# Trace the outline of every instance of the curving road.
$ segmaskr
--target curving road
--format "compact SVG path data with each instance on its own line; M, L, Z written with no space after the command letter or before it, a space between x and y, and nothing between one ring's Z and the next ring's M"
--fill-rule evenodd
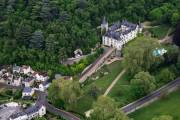
M128 114L135 111L136 110L144 106L145 105L150 103L161 97L164 93L172 92L174 89L180 87L180 78L177 79L173 81L172 81L159 89L144 97L132 103L128 104L128 105L121 108L121 109L124 113Z

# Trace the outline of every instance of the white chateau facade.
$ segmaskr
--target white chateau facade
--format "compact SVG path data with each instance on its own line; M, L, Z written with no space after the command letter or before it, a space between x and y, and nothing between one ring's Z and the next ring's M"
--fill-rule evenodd
M115 23L111 26L109 28L108 23L108 21L107 23L104 17L102 24L101 25L101 30L104 31L105 31L105 33L102 37L102 43L103 45L116 48L117 50L121 50L123 45L127 43L129 41L135 38L136 38L138 33L142 33L142 30L143 28L141 24L134 24L129 22L125 20L124 20L121 22L119 21Z

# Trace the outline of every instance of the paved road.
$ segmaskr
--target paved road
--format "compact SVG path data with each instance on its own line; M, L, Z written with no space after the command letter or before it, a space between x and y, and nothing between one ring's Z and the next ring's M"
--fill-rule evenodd
M127 114L128 114L134 111L135 110L140 108L140 106L142 106L150 102L151 101L155 100L157 97L157 99L161 97L164 93L166 93L170 90L177 87L180 87L180 78L179 78L175 80L162 87L154 92L134 102L120 109Z
M96 72L96 71L105 60L114 50L114 48L108 48L108 50L103 53L89 68L80 76L80 78L79 82L82 83L90 76L95 72Z

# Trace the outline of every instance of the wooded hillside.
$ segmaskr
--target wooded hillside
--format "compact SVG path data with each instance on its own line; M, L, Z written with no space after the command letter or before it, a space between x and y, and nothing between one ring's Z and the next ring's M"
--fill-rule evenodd
M101 22L103 15L107 17L110 23L118 20L127 19L131 21L137 22L139 21L150 20L158 22L162 22L168 24L176 25L180 18L180 0L0 0L0 64L11 64L15 63L20 64L27 64L41 68L52 69L54 65L59 63L59 59L61 60L73 55L73 51L78 48L81 48L85 54L90 52L91 48L93 48L97 42L101 42L100 36L96 28Z

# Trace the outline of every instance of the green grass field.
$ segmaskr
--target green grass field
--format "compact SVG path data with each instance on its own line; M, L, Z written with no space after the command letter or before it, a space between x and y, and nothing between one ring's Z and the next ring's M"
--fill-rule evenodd
M149 29L150 33L151 31L152 36L157 37L155 38L161 39L165 37L170 27L171 26L165 25L159 25L159 26L152 28Z
M129 103L134 101L133 96L132 98L131 86L129 82L131 78L126 72L118 81L115 86L114 86L109 94L110 97L114 99L118 104L119 102L119 107L121 107Z
M180 120L180 90L177 91L173 93L172 93L165 98L164 98L153 103L143 108L138 110L130 115L131 118L134 118L134 120L151 120L153 117L163 115L171 115L174 119L175 120Z
M73 105L72 110L73 111L80 114L85 114L83 113L87 111L87 110L91 109L93 103L96 99L92 97L89 91L91 90L92 86L94 86L95 85L100 91L99 95L102 95L112 82L121 71L122 71L123 67L121 62L120 61L116 61L118 62L115 62L109 65L103 67L93 75L89 79L85 86L83 88L84 93L82 97L79 100L76 105ZM105 72L109 72L109 74L107 75L100 75L102 71ZM92 77L97 77L95 76L99 76L99 79L95 80L92 80Z

